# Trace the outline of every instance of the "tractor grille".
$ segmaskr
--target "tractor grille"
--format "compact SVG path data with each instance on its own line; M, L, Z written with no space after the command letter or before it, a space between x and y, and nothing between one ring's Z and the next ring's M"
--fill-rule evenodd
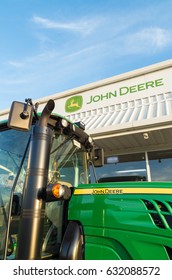
M172 202L153 200L142 200L146 207L155 225L160 228L165 229L172 229Z

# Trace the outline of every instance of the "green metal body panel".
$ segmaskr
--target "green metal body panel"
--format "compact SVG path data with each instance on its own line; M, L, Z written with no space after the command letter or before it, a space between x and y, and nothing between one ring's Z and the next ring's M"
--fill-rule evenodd
M68 216L69 220L77 220L82 224L84 232L85 244L85 259L115 259L154 260L166 260L171 259L172 255L172 183L154 182L126 182L124 183L108 183L100 184L80 185L75 190L69 204L69 211Z

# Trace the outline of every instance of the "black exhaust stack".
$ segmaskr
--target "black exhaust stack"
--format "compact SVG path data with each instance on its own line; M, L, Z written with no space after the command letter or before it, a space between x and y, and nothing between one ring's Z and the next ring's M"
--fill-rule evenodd
M44 109L40 118L39 122L34 126L31 142L27 169L26 172L26 177L24 187L23 199L22 208L21 219L17 249L16 259L21 260L28 260L41 259L41 251L42 243L43 227L45 215L45 201L41 198L39 198L39 192L46 191L48 176L49 161L52 139L53 133L52 129L47 126L50 115L54 108L55 104L53 100L49 100Z

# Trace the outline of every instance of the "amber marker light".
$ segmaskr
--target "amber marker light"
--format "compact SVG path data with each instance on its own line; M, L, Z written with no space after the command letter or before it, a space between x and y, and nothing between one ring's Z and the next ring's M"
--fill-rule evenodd
M65 191L62 185L58 183L57 183L53 185L52 189L52 193L55 198L61 198L64 194Z
M50 202L58 200L65 200L70 199L72 193L70 188L68 186L64 185L60 184L62 183L56 182L58 183L48 185L46 191L46 202Z

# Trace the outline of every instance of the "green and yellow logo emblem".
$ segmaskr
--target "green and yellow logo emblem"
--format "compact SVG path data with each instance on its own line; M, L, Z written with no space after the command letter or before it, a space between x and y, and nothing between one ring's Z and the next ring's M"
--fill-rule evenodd
M74 96L66 100L65 107L65 111L68 113L72 113L81 109L83 104L83 97L81 96Z

